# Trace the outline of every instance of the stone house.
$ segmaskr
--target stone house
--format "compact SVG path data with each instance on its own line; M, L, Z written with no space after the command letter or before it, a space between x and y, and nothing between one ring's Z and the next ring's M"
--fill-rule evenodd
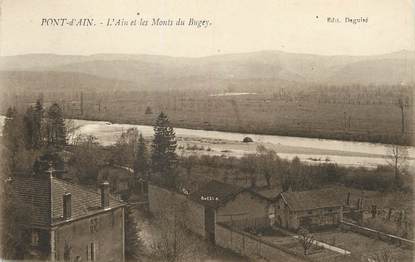
M292 230L296 230L301 227L311 228L315 228L338 225L343 218L343 202L334 189L323 189L319 190L315 190L294 192L283 192L278 195L275 200L275 225Z
M124 226L125 204L117 200L110 195L108 181L101 184L99 192L50 176L31 176L29 177L18 177L10 182L19 198L30 206L29 212L31 223L25 226L30 237L31 248L26 259L57 261L124 261Z

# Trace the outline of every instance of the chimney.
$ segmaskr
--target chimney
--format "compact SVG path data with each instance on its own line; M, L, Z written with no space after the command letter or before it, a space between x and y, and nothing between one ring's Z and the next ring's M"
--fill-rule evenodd
M101 194L101 208L108 208L109 206L109 183L108 181L104 181L100 186Z
M63 218L66 220L70 218L71 218L71 193L65 193L63 196Z

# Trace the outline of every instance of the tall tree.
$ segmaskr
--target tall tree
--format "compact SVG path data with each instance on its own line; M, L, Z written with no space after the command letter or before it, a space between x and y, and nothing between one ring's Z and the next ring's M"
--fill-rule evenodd
M160 174L167 179L163 182L167 182L169 186L174 186L175 180L174 170L176 166L177 158L175 151L177 143L174 130L169 121L167 115L161 112L158 117L155 124L154 128L154 137L152 147L152 171Z
M23 129L24 142L26 149L33 149L34 147L35 134L34 131L34 110L32 106L30 106L26 111L23 117L24 131Z
M63 149L66 144L66 131L65 122L62 111L58 104L54 102L54 104L50 106L47 112L46 134L48 136L46 137L47 145L59 150Z
M3 144L5 148L3 157L7 158L6 162L9 171L14 172L16 169L17 159L19 152L22 148L24 146L22 142L23 138L22 126L16 109L9 107L6 113L5 123L4 124L2 133L3 135Z
M144 178L147 177L148 171L149 171L148 154L147 149L144 138L143 137L141 133L140 133L136 152L135 156L134 167L134 172L136 176Z
M40 149L42 146L44 138L43 136L42 129L43 121L44 109L40 99L39 100L38 99L34 108L33 125L33 147L36 149Z

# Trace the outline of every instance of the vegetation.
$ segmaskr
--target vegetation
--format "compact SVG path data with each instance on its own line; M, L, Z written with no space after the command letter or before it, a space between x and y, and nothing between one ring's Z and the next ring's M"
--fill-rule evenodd
M2 176L2 180L0 192L1 192L1 203L2 211L0 217L0 230L1 234L0 243L0 257L3 259L23 259L25 254L26 254L30 243L29 240L29 236L27 231L23 224L30 224L31 219L30 214L26 211L30 208L27 203L22 202L20 198L16 194L13 189L9 184L12 180L6 179Z
M174 130L169 121L167 115L161 112L158 117L154 126L154 137L152 145L152 154L151 158L152 162L152 172L158 174L162 176L165 183L170 187L174 187L175 183L175 176L174 172L177 162L177 156L175 152L177 145L175 134Z
M138 142L137 150L135 155L134 166L133 164L134 171L137 177L146 178L147 178L150 169L148 155L147 149L144 138L143 138L142 134L140 134Z
M202 156L193 155L188 157L183 156L180 162L180 167L184 169L182 173L186 173L189 178L189 173L193 173L193 176L205 177L209 177L240 185L259 186L263 186L272 187L276 185L280 185L284 191L290 188L295 191L314 189L329 185L342 185L363 190L372 190L384 192L395 192L399 191L408 192L412 192L412 183L413 177L409 175L401 175L399 184L395 184L394 169L387 165L380 166L375 169L370 169L362 167L349 167L341 166L331 163L321 163L317 165L303 162L296 157L291 160L280 159L275 152L267 149L259 148L256 154L248 154L240 158L202 155ZM244 182L249 180L248 184ZM210 174L215 174L211 177Z
M137 228L137 223L134 216L132 207L128 206L126 209L125 220L124 219L125 229L125 258L127 262L134 261L140 261L140 258L143 253L144 243L140 236L138 226Z
M153 114L146 114L147 107L151 107L152 113L162 110L168 114L170 122L177 127L263 134L280 135L386 143L393 143L393 139L402 135L402 129L407 136L404 144L410 144L409 139L413 131L410 109L413 105L413 85L344 85L340 86L322 85L274 85L267 83L245 81L223 87L223 89L234 89L238 92L256 93L252 95L222 97L209 95L218 90L182 91L132 91L118 90L114 92L107 91L102 93L83 91L84 109L83 119L102 120L116 122L154 125ZM55 101L57 96L63 99L67 118L79 118L80 91L78 91L78 103L73 103L74 91L69 92L43 92L45 101ZM40 93L27 92L23 95L19 94L19 104L24 104ZM3 113L8 108L3 108ZM9 94L10 98L15 97Z
M314 236L311 234L310 234L308 230L304 228L300 228L298 231L298 239L300 243L304 250L304 255L308 255L308 251L312 246L314 242Z

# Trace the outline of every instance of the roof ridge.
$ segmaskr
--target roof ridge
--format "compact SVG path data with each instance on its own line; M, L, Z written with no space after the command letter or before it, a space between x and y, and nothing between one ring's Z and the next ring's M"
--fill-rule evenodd
M51 177L51 179L54 179L60 182L61 182L74 186L76 186L85 191L93 193L99 196L100 196L100 193L91 189L86 187L86 186L78 184L58 178L54 177ZM111 199L120 203L124 204L124 203L117 199L110 193L109 194L110 198L113 198ZM52 188L51 190L52 193ZM52 187L52 183L51 186Z

